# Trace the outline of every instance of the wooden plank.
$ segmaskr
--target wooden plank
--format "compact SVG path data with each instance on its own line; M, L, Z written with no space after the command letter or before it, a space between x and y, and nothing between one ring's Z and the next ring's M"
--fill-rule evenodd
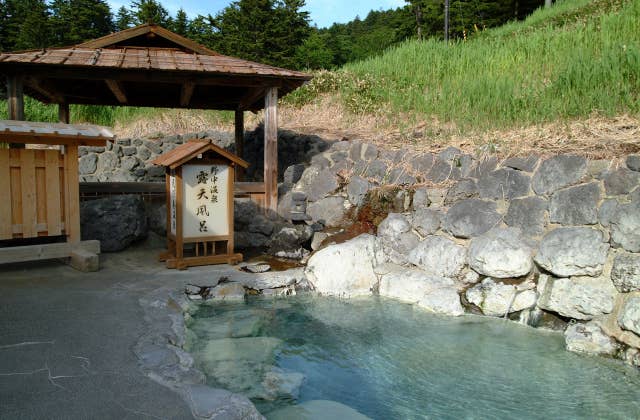
M79 186L78 163L78 150L77 146L67 146L65 152L65 183L67 187L68 194L66 194L66 206L68 214L66 227L67 225L66 233L70 242L75 243L80 241Z
M234 125L235 129L235 154L244 159L244 111L240 110L235 110L235 121ZM236 181L241 181L244 177L244 168L238 167L236 171Z
M12 225L12 232L15 239L15 237L19 237L21 236L23 231L23 227L22 224L14 224L16 225ZM36 232L40 234L41 233L47 233L48 231L48 225L45 223L37 223L35 227ZM63 229L65 224L61 224L61 229ZM46 235L49 236L55 236L53 235Z
M11 190L11 176L9 163L10 159L10 150L6 149L0 149L0 197L2 197L2 201L0 203L0 240L8 239L12 239L12 200L9 198L12 197Z
M111 138L103 137L86 137L74 135L48 134L41 134L25 132L23 133L0 131L0 142L7 142L19 144L33 144L56 145L69 145L92 146L105 146L107 140L111 140Z
M260 193L264 194L266 190L265 189L265 182L236 182L234 185L234 195L238 196L239 195L244 195L249 194Z
M46 190L46 200L47 206L46 210L47 218L47 228L49 236L61 235L62 231L61 199L60 188L59 152L54 150L47 150L45 153Z
M128 103L127 97L124 89L121 83L118 81L110 79L105 80L108 87L111 91L120 104L124 104Z
M98 182L85 182L80 184L80 193L85 194L165 194L166 190L165 183L157 182L106 182L102 183Z
M59 243L24 246L8 247L0 248L0 264L12 263L61 258L69 257L74 250L81 249L96 254L100 253L99 241L84 241L75 245L68 243Z
M46 180L46 171L44 165L40 166L36 165L35 168L35 176L36 192L35 196L36 212L36 216L37 224L46 224L47 213ZM37 153L44 154L44 150L39 150L35 152Z
M175 243L176 249L175 255L178 260L182 259L184 250L183 235L183 215L185 206L183 202L184 198L182 171L181 166L175 170L176 188L176 241Z
M225 255L216 255L196 257L176 258L171 258L166 260L166 267L170 269L184 269L188 267L227 263L228 264L236 264L243 260L243 255L238 253L239 254Z
M10 167L11 189L11 197L10 195L12 213L11 218L11 224L22 224L22 210L21 187L21 171L19 167ZM11 158L19 157L19 150L14 149L10 151L11 153Z
M278 158L277 139L278 135L277 108L278 92L277 88L269 88L265 97L265 109L264 168L265 196L265 210L273 212L277 212L278 196L277 182L278 168Z
M234 194L233 195L234 188L234 167L230 166L228 170L230 171L228 179L228 185L227 187L229 192L227 202L228 210L228 228L229 238L227 242L227 254L234 254Z
M38 237L36 228L37 222L36 195L36 186L34 156L34 150L30 149L20 150L21 170L21 174L20 178L21 188L22 218L22 237L27 238Z

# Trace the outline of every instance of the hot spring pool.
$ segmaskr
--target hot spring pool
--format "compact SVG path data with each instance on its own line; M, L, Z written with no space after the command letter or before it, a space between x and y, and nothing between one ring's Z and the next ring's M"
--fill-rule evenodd
M525 418L565 419L640 418L640 372L616 361L565 352L563 335L529 328L498 319L469 316L459 318L439 317L408 305L380 298L348 300L306 296L278 300L254 299L248 302L205 304L196 311L189 322L189 349L210 384L248 395L267 418L301 418L298 403L312 411L319 410L322 418L343 418L350 413L330 411L338 402L372 419L448 418L452 419Z

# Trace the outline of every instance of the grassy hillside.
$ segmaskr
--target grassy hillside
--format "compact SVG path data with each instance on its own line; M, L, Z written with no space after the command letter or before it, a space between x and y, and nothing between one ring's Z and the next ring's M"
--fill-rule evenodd
M572 121L593 117L631 116L632 120L640 116L640 0L561 0L549 9L537 11L526 20L475 34L467 40L448 45L436 40L406 42L377 57L349 64L337 72L319 72L311 83L284 99L281 123L296 120L302 125L331 126L347 129L359 124L394 127L426 121L452 128L456 133L485 132L563 121ZM72 107L72 120L123 127L146 119L148 127L156 127L154 120L163 119L174 121L161 126L170 129L171 124L188 129L193 115L203 124L221 125L230 121L229 115L222 113L188 113L175 111L101 107ZM26 114L31 120L54 121L57 110L28 100ZM6 104L0 104L0 118L6 117Z
M336 86L348 108L357 111L377 111L391 115L405 114L435 118L442 122L452 122L462 129L491 129L526 125L598 114L608 116L626 113L637 115L640 111L640 0L621 1L603 0L565 0L549 10L540 10L526 20L482 33L468 40L449 45L433 40L424 42L410 41L391 49L384 55L344 66L343 75L330 77L340 79L343 83L327 82L327 75L319 77L307 90L330 91L332 84ZM305 92L298 92L298 100L305 99Z

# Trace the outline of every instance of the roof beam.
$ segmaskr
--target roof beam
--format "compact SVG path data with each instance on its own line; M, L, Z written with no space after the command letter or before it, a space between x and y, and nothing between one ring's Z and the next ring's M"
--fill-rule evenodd
M126 104L128 101L123 87L121 83L115 80L110 79L106 79L105 81L107 85L117 100L122 104Z
M241 99L239 103L238 110L244 110L249 109L254 104L258 101L265 97L266 93L266 88L257 88L255 89L249 89L248 93L243 97Z
M196 86L194 82L186 82L182 84L180 98L180 105L183 107L187 107L191 101L195 87Z
M41 80L34 78L27 78L25 81L25 85L41 95L47 97L51 102L56 103L64 103L65 101L64 96L53 87Z

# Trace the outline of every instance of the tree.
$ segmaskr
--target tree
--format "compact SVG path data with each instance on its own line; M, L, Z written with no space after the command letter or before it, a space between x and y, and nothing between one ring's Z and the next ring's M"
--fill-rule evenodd
M177 13L175 19L173 20L172 31L178 34L183 36L187 36L189 29L189 20L186 13L184 9L180 8Z
M44 0L7 0L5 6L5 10L8 16L5 30L7 34L6 47L7 50L18 50L27 49L44 48L52 44L51 28L49 20L50 13L49 8Z
M155 0L136 0L132 2L132 14L137 25L150 23L160 25L167 27L170 26L171 20L168 12L161 4L161 3Z
M50 20L55 40L55 44L60 45L71 45L81 43L87 40L94 39L108 34L112 32L114 28L113 19L110 8L107 2L103 0L54 0L51 4L52 15Z
M235 55L248 60L257 61L279 66L294 67L296 63L295 51L304 42L309 32L308 13L301 11L305 4L304 0L238 0L233 2L213 19L215 48L224 54Z
M134 25L135 20L131 12L125 7L121 6L118 10L115 20L114 24L117 31L121 31L131 27Z
M326 36L321 35L316 28L302 44L297 49L295 54L296 64L296 68L315 69L328 69L332 67L334 58L331 50L327 45L326 40Z

